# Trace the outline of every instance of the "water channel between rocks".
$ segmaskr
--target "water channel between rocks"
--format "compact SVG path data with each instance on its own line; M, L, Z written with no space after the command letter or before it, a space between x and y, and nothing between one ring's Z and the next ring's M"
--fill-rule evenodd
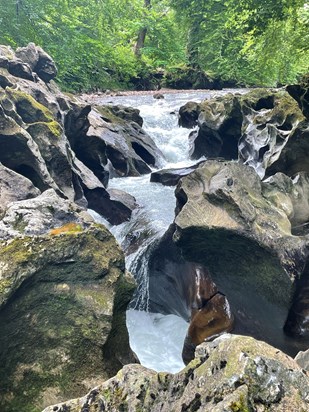
M143 231L145 234L145 224L149 237L140 245L138 250L126 257L126 267L138 281L138 294L132 306L127 312L127 325L129 332L131 347L135 352L143 365L158 371L176 372L184 367L181 355L182 348L188 325L184 319L174 315L165 315L147 312L148 282L146 267L142 260L143 251L154 239L162 236L173 220L176 201L174 194L174 187L163 186L159 183L150 183L150 174L139 177L112 178L109 183L109 187L123 190L134 196L139 206L138 210L134 212L130 221L118 226L107 225L121 245L127 235L138 222L142 222ZM212 96L225 94L232 90L209 91L165 94L165 99L156 100L150 95L117 96L103 98L98 103L103 105L110 104L118 104L138 108L144 121L143 128L153 139L164 155L165 159L160 166L166 168L186 166L195 163L189 160L189 130L178 127L178 109L189 100L199 102ZM241 93L245 90L236 90Z

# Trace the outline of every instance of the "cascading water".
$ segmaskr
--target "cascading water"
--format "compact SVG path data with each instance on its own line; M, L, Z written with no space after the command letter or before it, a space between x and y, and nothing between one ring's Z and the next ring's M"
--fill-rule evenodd
M176 201L173 187L164 186L158 183L151 183L149 174L141 177L133 177L115 178L110 180L109 187L124 190L135 197L139 207L133 214L131 220L120 225L109 228L120 244L124 245L130 236L139 243L138 249L133 251L127 251L126 266L134 276L138 285L136 294L130 308L127 312L127 325L129 332L131 346L144 366L160 371L176 372L183 368L181 352L188 325L182 318L174 315L166 315L148 312L148 284L147 263L145 259L145 253L150 243L163 234L173 220ZM164 100L156 100L150 95L127 96L111 97L102 99L101 104L120 104L138 108L144 121L143 128L153 139L164 155L165 159L161 163L162 168L182 167L192 164L189 160L189 142L188 137L189 131L178 127L178 119L177 114L180 107L188 101L199 101L220 94L227 93L227 90L221 92L215 91L170 94L166 94Z

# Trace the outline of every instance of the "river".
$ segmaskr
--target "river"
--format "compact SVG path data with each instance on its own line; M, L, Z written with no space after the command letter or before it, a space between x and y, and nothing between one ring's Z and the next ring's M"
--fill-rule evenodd
M132 307L127 311L127 325L129 333L131 347L137 355L143 365L157 371L163 371L175 373L184 367L181 355L182 348L188 325L186 321L179 317L172 314L166 315L148 312L147 308L148 290L148 280L146 262L142 263L143 254L150 242L164 233L174 218L174 210L176 202L173 188L150 182L150 174L139 177L112 178L108 187L124 190L136 198L139 208L134 212L131 220L118 226L111 226L101 219L109 228L120 244L124 244L127 234L134 231L136 237L141 230L148 233L147 240L143 242L137 251L126 256L126 266L137 280L138 288ZM207 98L219 95L226 94L229 90L222 91L209 91L165 94L163 99L157 100L151 95L116 96L103 98L96 103L104 105L109 104L130 106L139 109L144 122L143 128L153 139L162 152L165 158L161 163L161 168L168 168L184 166L196 163L189 160L189 130L178 127L178 109L189 100L199 102ZM143 222L142 229L137 222Z

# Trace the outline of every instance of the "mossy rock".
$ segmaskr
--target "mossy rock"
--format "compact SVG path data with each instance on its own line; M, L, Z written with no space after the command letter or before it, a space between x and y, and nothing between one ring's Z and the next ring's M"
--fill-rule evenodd
M174 412L184 411L207 412L246 412L258 410L273 412L299 411L304 412L308 410L309 404L308 398L309 382L307 377L293 360L278 350L262 342L249 337L228 335L226 334L210 343L204 343L197 348L196 357L186 368L174 375L166 373L156 373L139 365L127 365L113 378L90 391L86 396L46 408L43 412L64 412L68 410L72 412L88 411L93 412L100 410L113 411Z
M75 223L53 230L49 235L38 237L26 237L2 244L0 250L0 264L2 276L0 291L2 307L0 313L0 362L2 366L0 374L0 407L3 412L38 412L49 403L76 396L90 387L115 373L120 367L120 362L134 361L129 345L125 321L125 310L131 296L133 286L126 281L124 275L124 259L123 254L110 233L101 225L92 225L88 230L82 230L81 226ZM111 340L113 349L108 351L108 357L103 354ZM113 337L110 335L113 328Z
M8 95L14 102L16 106L17 111L22 118L25 123L46 122L53 121L54 119L53 115L46 107L41 104L30 95L23 91L11 88L7 88L6 91Z

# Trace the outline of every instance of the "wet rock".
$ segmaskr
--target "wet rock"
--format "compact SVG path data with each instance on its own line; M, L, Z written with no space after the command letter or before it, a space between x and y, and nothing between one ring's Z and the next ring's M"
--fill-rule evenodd
M138 124L134 122L128 123L113 114L108 106L103 106L91 111L88 117L90 123L90 127L87 133L88 136L94 136L106 143L106 155L111 164L110 172L117 176L138 176L144 174L150 173L150 167L157 167L163 158L163 154L156 146L152 139L144 132Z
M177 184L181 178L189 174L197 168L201 163L202 162L198 162L197 164L187 167L174 169L164 169L156 171L151 173L150 181L153 182L157 182L162 184L166 186L173 186L177 185Z
M162 238L151 243L147 250L143 255L143 259L138 260L136 271L141 277L148 276L147 290L147 301L143 302L143 294L137 292L130 306L166 314L175 314L190 322L183 349L183 359L186 364L193 359L196 346L211 336L230 330L233 323L233 316L229 308L229 304L226 298L219 292L208 271L205 267L184 259L180 250L171 239L175 229L172 224Z
M133 211L137 206L136 199L131 195L121 190L117 189L108 189L108 192L110 196L110 199L114 201L119 201Z
M308 402L309 385L307 376L303 373L295 361L276 349L264 343L248 337L235 336L226 334L210 343L204 343L197 348L195 360L189 364L187 368L177 374L157 373L138 365L125 366L118 375L89 392L86 396L47 408L43 412L50 412L54 411L63 412L69 407L71 412L80 412L82 408L92 410L142 410L146 412L169 411L206 411L210 412L257 410L265 410L283 412L290 410L304 411L308 409Z
M226 297L215 288L215 292L208 298L211 289L214 284L209 279L208 284L205 284L202 290L199 284L197 284L197 295L200 299L200 303L199 308L194 310L192 314L189 328L185 338L182 353L183 360L186 365L194 359L194 352L197 346L203 342L211 338L212 339L225 332L230 332L234 326L234 317L231 311L229 303ZM202 273L199 267L196 271L200 284L203 280ZM199 293L203 290L204 294Z
M158 100L163 99L165 98L163 94L161 93L154 93L153 96L153 98Z
M52 84L47 85L40 80L36 82L16 77L4 72L3 76L11 86L0 92L0 120L1 124L0 139L0 162L6 167L30 180L37 189L42 192L50 188L54 189L59 195L72 201L85 208L90 204L93 209L102 214L106 213L106 218L113 224L118 224L130 218L132 211L120 202L111 200L109 195L105 188L108 182L109 173L105 142L90 135L88 140L79 138L85 137L90 125L87 117L91 108L69 99L65 96ZM39 48L30 46L29 64L35 67L39 64L42 54ZM8 63L16 61L14 52L9 49L4 49ZM27 55L28 48L19 51L21 57Z
M275 173L279 171L283 172L287 169L288 174L293 173L288 169L293 169L294 173L308 170L303 158L308 151L306 144L306 135L307 125L303 123L304 117L295 100L285 91L274 91L263 89L257 89L243 95L237 94L230 94L206 100L195 107L191 107L191 102L180 109L180 124L193 126L197 118L198 129L192 132L189 137L191 146L190 153L191 157L195 159L202 157L231 159L238 160L254 168L261 178ZM291 152L296 150L296 154L292 157ZM193 116L189 120L185 117L189 115Z
M91 106L79 104L72 102L68 111L65 117L65 129L72 148L78 157L87 167L91 169L96 176L106 188L108 184L109 174L107 167L106 145L103 139L98 138L98 137L88 133L90 125L88 115L91 110Z
M233 162L223 162L207 161L195 171L181 180L176 189L177 202L175 223L176 227L173 238L177 245L181 249L184 259L204 265L209 271L219 290L227 296L236 320L236 330L241 333L248 334L267 341L294 355L297 350L297 341L286 337L282 331L288 314L295 287L295 276L300 279L307 257L308 237L294 237L291 232L291 222L306 220L308 211L299 213L293 202L303 190L301 186L296 187L289 181L291 193L288 197L288 184L284 185L286 192L272 191L271 183L262 183L253 169ZM306 346L306 342L298 342L301 347ZM268 313L272 313L271 320Z
M190 140L191 145L190 154L191 158L197 159L202 156L211 157L222 157L226 159L238 159L238 141L241 135L242 117L240 103L237 97L230 94L225 96L204 101L197 110L201 109L198 119L198 131L192 134Z
M192 128L196 126L199 115L201 111L201 109L199 103L193 102L189 102L185 104L186 105L180 107L179 112L179 123L178 121L179 126L187 128Z
M266 170L266 176L272 175L278 172L282 172L289 176L293 177L299 172L309 172L308 156L309 154L309 129L308 122L300 122L297 126L291 133L288 139L285 143L281 150L280 155L275 157L273 162Z
M239 156L242 161L255 168L262 179L266 175L274 174L277 171L285 172L285 169L271 171L272 166L283 154L286 145L290 145L290 140L295 140L294 135L298 126L304 119L304 118L294 99L285 91L270 92L265 91L255 91L242 97L242 110L244 114L244 119L242 129L242 135L239 144ZM297 171L304 171L302 168Z
M141 116L140 115L140 110L135 108L119 105L115 105L113 106L109 106L110 109L113 114L129 122L133 122L132 121L136 123L141 127L143 126L143 120Z

